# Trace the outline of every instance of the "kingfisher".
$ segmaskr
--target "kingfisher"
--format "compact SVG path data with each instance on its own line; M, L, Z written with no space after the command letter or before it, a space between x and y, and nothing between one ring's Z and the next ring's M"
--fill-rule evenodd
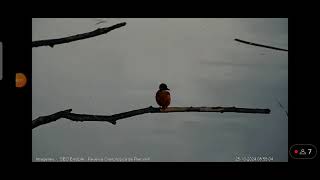
M169 105L171 101L171 99L169 91L171 89L168 89L167 85L163 83L162 82L159 86L159 89L156 94L156 101L158 105L164 109L166 109Z

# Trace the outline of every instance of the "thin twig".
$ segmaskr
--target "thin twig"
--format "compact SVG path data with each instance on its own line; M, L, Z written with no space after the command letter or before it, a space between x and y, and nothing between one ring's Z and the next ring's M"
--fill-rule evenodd
M284 49L271 46L264 45L250 42L238 39L233 39L236 41L247 44L255 46L258 46L271 49L279 50L284 51L289 51L286 49Z
M32 121L32 128L55 121L60 118L64 118L73 121L81 121L79 122L88 121L94 121L109 122L115 125L117 120L123 119L147 113L161 113L184 112L218 112L222 113L226 112L245 113L254 113L269 114L271 109L257 109L247 108L225 107L169 107L165 109L157 108L151 106L149 107L130 111L112 115L108 116L109 115L95 115L79 114L71 113L72 109L61 111L48 116L42 116Z
M109 27L103 28L99 28L93 31L85 33L62 38L45 40L33 41L32 43L32 47L47 46L53 47L54 45L68 43L74 41L85 39L105 34L113 30L121 27L126 25L126 22L123 22Z
M279 105L283 110L286 114L286 115L288 119L288 112L278 100L277 98L276 101L277 101Z

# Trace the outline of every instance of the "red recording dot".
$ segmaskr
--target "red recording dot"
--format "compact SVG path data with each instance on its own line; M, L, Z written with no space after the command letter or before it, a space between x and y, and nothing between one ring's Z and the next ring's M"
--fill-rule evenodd
M298 154L298 150L294 150L294 154Z

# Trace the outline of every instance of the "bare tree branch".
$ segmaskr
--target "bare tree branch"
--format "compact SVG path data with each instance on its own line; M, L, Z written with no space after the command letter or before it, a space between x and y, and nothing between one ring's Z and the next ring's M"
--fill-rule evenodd
M271 112L270 109L257 109L247 108L225 107L169 107L165 109L157 108L151 106L146 108L120 113L108 116L106 115L95 115L79 114L71 113L72 109L70 109L58 112L51 115L46 116L42 116L32 121L32 128L58 120L59 118L63 118L68 119L72 121L81 121L79 122L88 121L94 121L109 122L115 125L117 120L123 119L147 113L161 113L184 112L218 112L222 113L226 112L245 113L255 113L268 114Z
M63 115L70 113L72 110L73 109L70 109L62 111L52 114L52 115L45 116L41 116L36 119L32 121L32 128L34 128L43 124L46 124L57 120L63 117Z
M53 47L55 45L59 44L68 43L74 41L85 39L105 34L113 30L121 27L126 25L126 22L123 22L109 27L103 28L99 28L93 31L85 33L62 38L45 40L33 41L32 43L32 47L47 46Z
M258 46L266 48L275 49L275 50L288 51L287 49L284 49L270 46L259 44L246 41L238 39L235 39L235 41L236 41L247 44L255 46Z

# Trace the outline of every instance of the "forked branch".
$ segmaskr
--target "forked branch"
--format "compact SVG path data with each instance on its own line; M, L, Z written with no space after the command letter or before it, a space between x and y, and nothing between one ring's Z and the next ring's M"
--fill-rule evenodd
M72 121L81 121L79 122L88 121L92 121L109 122L115 125L117 120L123 119L147 113L161 113L184 112L218 112L222 113L226 112L245 113L253 113L268 114L271 112L270 109L257 109L247 108L225 107L169 107L165 109L157 108L151 106L146 108L120 113L108 116L109 115L95 115L79 114L71 113L72 109L70 109L58 112L51 115L46 116L42 116L32 121L32 128L35 128L41 125L49 123L57 120L61 118L68 119Z

